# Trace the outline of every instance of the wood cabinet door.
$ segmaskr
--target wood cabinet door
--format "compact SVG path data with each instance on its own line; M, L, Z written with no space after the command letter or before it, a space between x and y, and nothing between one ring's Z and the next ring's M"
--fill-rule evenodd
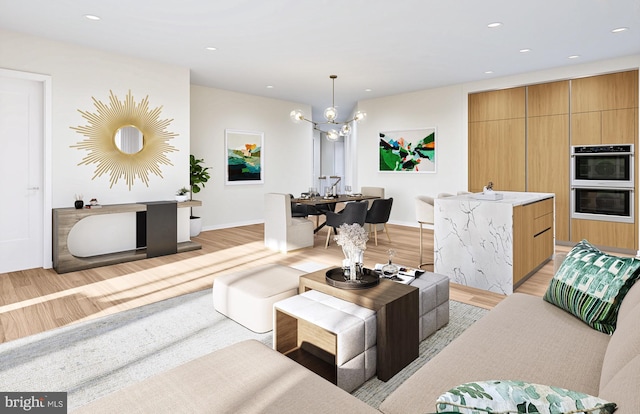
M595 245L606 247L610 247L624 249L637 249L637 226L633 223L621 223L606 221L571 219L571 241L576 243L584 239Z
M528 118L527 161L527 191L536 192L547 192L555 194L556 212L556 240L569 241L570 193L569 189L570 173L569 130L569 114Z
M601 144L602 136L602 119L601 112L588 112L575 114L571 114L571 145L597 145Z
M602 112L601 130L602 144L634 144L636 140L636 129L637 109L629 108L631 109L625 109L605 111Z
M527 86L527 117L538 117L540 116L569 114L569 81L560 81Z
M468 118L469 122L473 122L519 118L525 117L525 87L512 88L501 90L473 93L468 95L468 105L469 111Z
M527 208L527 206L513 206L513 284L515 285L526 276L529 271L533 268L535 259L533 254L533 239L532 235L533 231L534 212L532 208Z
M571 80L571 112L573 113L621 109L638 107L638 70L634 70L610 74L593 76Z
M469 191L474 192L482 191L483 187L490 181L494 182L495 189L499 191L525 191L525 118L519 119L479 122L469 123L469 156L468 173Z

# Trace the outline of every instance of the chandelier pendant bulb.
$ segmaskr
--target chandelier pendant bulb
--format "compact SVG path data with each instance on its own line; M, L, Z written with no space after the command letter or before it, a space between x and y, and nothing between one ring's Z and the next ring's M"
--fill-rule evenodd
M327 121L331 123L333 123L337 117L337 111L335 107L335 80L337 77L337 75L330 75L330 79L332 80L332 103L331 107L326 108L324 112L324 116Z
M324 116L327 122L315 122L306 118L301 110L297 109L291 111L290 116L293 122L298 123L301 121L306 121L312 123L315 130L326 133L327 139L331 141L337 141L341 135L345 137L350 136L352 129L349 124L354 121L359 122L363 120L366 116L366 113L358 111L353 118L345 122L338 122L336 121L338 114L335 104L335 80L338 75L330 75L329 77L332 81L332 105L324 110ZM322 130L319 125L332 125L341 126L339 131L332 127L329 131Z

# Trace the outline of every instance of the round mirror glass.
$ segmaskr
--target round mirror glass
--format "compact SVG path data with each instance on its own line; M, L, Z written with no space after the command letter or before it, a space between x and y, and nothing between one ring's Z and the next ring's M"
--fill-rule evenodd
M114 137L117 148L124 153L129 154L133 154L137 153L141 151L143 147L143 133L137 127L133 126L124 126L117 130Z

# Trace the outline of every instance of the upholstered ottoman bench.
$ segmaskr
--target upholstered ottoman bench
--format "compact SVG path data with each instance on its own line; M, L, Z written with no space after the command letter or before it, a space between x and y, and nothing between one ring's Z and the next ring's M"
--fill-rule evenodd
M449 277L441 274L429 272L425 272L409 284L419 289L419 337L420 341L425 339L447 324L449 320Z
M299 294L274 304L274 349L290 357L348 392L353 391L376 374L376 315L374 311L314 290Z
M268 332L273 329L273 304L298 293L299 277L306 272L285 266L272 264L237 272L221 275L215 278L213 284L213 302L215 310L255 332L260 333Z

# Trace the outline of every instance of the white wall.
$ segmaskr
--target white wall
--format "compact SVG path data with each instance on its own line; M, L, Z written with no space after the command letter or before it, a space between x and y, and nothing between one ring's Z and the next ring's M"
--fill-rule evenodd
M357 149L355 167L358 188L362 186L384 186L386 197L395 197L390 222L415 226L414 198L420 194L436 195L441 192L453 193L467 189L468 154L467 97L469 93L580 77L640 68L640 55L623 58L500 78L374 99L360 101L357 108L367 113L367 118L358 127L355 145ZM436 150L437 173L426 174L378 172L378 132L385 131L425 128L437 127Z
M95 50L11 32L0 31L0 64L3 68L49 75L52 79L52 207L68 207L73 205L75 193L83 193L86 201L94 197L104 204L172 199L175 190L188 183L188 159L190 144L189 89L189 69ZM138 178L130 191L122 179L109 189L109 175L104 175L93 180L95 165L81 166L77 165L88 152L69 147L81 141L85 137L70 128L88 124L77 110L97 112L91 97L108 104L110 89L122 101L129 90L137 102L149 95L150 109L162 106L160 119L174 119L166 130L179 134L170 143L177 148L177 152L166 154L174 166L161 166L163 177L151 175L148 189Z
M204 165L210 167L211 179L200 193L195 194L194 198L202 200L204 206L194 208L194 214L203 218L203 230L263 222L264 194L268 192L299 194L307 190L313 183L313 131L310 123L293 123L288 116L294 107L311 114L311 106L223 90L191 85L191 151L197 158L204 158ZM264 184L238 185L225 185L225 129L264 132Z
M96 197L102 205L146 201L171 200L176 190L189 183L190 119L190 87L189 69L91 49L7 31L0 31L0 67L16 71L36 73L51 76L50 115L51 121L48 133L51 157L50 179L51 187L43 189L52 208L73 206L75 193L83 193L85 202ZM161 165L162 177L150 175L149 187L137 178L130 191L122 178L110 189L109 174L93 179L96 164L77 166L88 152L69 147L83 140L84 136L70 128L88 124L77 110L97 112L91 97L108 104L110 89L122 101L130 90L137 103L148 95L150 109L162 106L159 119L173 119L166 130L179 135L169 142L179 151L166 154L173 165ZM131 232L132 218L119 214L113 221L109 231L99 228L88 230L92 237L82 236L83 243L95 243L98 250L107 246L105 253L135 247L135 229ZM45 223L45 238L50 239L50 231ZM46 257L50 257L50 249L44 248ZM51 214L44 214L50 220Z

